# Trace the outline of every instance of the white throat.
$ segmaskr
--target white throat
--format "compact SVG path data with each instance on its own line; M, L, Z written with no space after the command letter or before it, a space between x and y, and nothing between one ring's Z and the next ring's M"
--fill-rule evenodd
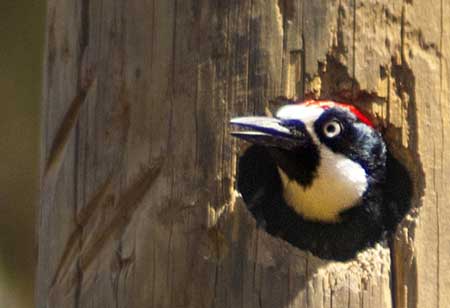
M305 188L298 184L295 180L291 179L279 168L278 169L283 185L283 196L287 204L306 219L334 223L340 220L339 213L346 209L355 206L364 193L368 185L365 170L358 164L341 154L332 152L326 146L321 144L320 149L321 156L320 163L315 177L311 186Z
M304 188L294 180L289 178L279 167L278 170L282 181L283 189L283 196L287 204L306 219L332 223L339 222L340 218L339 213L356 205L363 195L366 190L368 184L365 170L357 163L341 154L333 152L325 145L321 143L314 130L314 123L324 111L322 108L293 105L288 105L281 108L277 113L277 117L287 119L298 119L303 121L313 141L319 149L321 157L320 162L314 179L311 186Z

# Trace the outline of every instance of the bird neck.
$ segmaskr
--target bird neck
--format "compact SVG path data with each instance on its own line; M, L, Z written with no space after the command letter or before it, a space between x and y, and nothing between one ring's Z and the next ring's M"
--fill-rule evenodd
M321 157L320 162L316 170L314 178L310 184L305 186L295 179L289 177L285 171L279 167L277 168L282 184L283 197L286 203L305 219L329 223L336 223L341 220L340 213L354 206L358 206L359 202L367 189L368 185L366 172L359 164L341 154L333 152L324 147L321 150Z

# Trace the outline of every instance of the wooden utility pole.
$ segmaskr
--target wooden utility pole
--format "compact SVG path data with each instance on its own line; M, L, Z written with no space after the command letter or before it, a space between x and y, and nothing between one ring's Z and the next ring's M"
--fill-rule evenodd
M42 139L41 186L37 296L38 307L365 307L450 307L450 189L450 118L448 61L450 50L450 2L439 0L316 1L296 0L238 0L58 1L50 0L48 6ZM268 101L278 95L337 99L350 101L368 113L383 132L392 150L409 167L415 183L414 209L402 225L391 248L380 246L366 251L353 261L342 264L322 261L258 230L234 189L235 170L239 144L229 136L228 120L235 115L262 113Z

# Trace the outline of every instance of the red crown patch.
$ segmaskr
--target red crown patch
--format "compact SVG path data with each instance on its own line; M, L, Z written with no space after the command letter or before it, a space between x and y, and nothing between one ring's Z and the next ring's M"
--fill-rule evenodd
M327 109L335 107L339 107L344 108L348 110L354 114L358 119L360 121L371 127L374 127L373 123L354 106L346 103L340 103L332 101L322 100L310 100L299 103L299 104L303 104L307 106L316 106L325 109Z

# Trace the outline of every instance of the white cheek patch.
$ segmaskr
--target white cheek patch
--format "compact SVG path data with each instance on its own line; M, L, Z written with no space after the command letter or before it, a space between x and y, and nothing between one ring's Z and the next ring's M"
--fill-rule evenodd
M317 169L316 174L311 186L304 188L294 180L291 180L279 167L278 169L284 188L283 195L286 202L298 213L306 219L332 223L340 221L339 213L346 209L353 207L360 200L367 188L367 179L365 170L360 165L341 154L332 152L326 145L321 143L314 130L314 123L324 111L321 107L306 107L295 105L289 105L281 108L277 114L277 117L283 119L297 119L303 122L314 143L318 146L321 155L320 164Z

